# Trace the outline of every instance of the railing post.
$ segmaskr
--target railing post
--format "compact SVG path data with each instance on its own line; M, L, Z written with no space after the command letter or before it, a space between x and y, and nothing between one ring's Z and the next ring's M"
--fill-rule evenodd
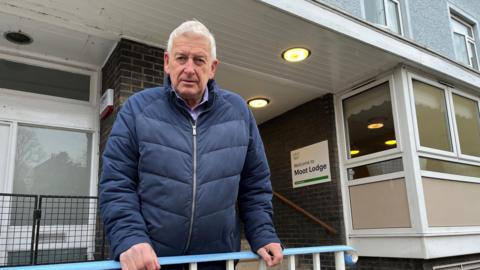
M267 266L266 268L266 262L261 258L259 259L258 270L266 270Z
M295 262L295 255L290 255L290 257L289 255L287 259L288 261L288 270L295 270L296 267Z
M234 264L234 260L227 260L226 265L226 270L233 270L235 269Z
M342 251L338 251L336 252L335 253L335 269L338 270L345 270L344 252Z
M320 254L318 253L314 253L313 256L313 269L315 270L319 270L321 269L320 258Z
M197 270L197 263L190 263L189 266L189 270Z

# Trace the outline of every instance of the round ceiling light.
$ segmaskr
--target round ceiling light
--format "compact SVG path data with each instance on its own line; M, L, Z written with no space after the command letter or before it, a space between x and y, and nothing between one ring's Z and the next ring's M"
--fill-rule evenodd
M255 108L260 108L264 107L268 105L270 101L268 99L264 98L254 98L249 100L248 99L247 103L250 107Z
M310 56L310 50L300 47L294 47L296 48L292 48L285 50L282 54L282 58L287 61L290 62L299 62L304 60Z
M27 45L32 43L33 41L33 39L27 34L19 30L20 31L9 31L4 33L4 37L9 41L15 44L20 45Z
M384 142L386 146L387 145L396 145L397 144L396 140L388 140Z

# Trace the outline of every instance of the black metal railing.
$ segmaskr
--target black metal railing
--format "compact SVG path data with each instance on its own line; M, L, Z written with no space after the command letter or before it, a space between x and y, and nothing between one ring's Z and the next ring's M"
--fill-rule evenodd
M11 194L0 193L0 266L9 266L42 264L87 261L108 259L108 253L102 224L99 219L97 197L75 196L58 196Z

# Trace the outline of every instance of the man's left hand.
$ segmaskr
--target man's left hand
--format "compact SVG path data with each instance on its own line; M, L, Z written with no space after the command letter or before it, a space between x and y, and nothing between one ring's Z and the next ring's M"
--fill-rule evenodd
M278 243L270 243L262 247L257 250L257 254L262 257L262 259L266 262L267 266L271 267L280 264L283 259L283 254L281 245Z

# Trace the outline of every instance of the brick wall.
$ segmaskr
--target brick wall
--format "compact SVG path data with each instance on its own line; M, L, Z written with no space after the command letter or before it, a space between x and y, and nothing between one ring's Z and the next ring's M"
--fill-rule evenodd
M339 177L336 132L334 114L333 96L328 94L304 104L262 124L259 127L263 140L272 175L272 184L274 190L339 231L336 235L329 234L319 225L308 219L295 210L284 204L277 199L274 199L274 220L279 236L286 247L296 247L341 244L345 244L345 240L341 194ZM292 183L290 157L290 151L319 142L328 140L330 167L332 181L324 183L292 189ZM333 266L332 258L322 257L322 266ZM310 258L300 259L301 264L312 262Z
M143 89L163 84L163 49L153 47L121 38L102 70L102 95L105 90L110 88L114 89L114 111L106 118L100 121L100 157L102 154L114 121L121 106L129 96ZM109 248L106 246L103 256L95 259L105 259L110 257ZM103 232L102 224L98 224L97 232ZM100 158L100 168L99 173L101 173L102 161ZM102 237L100 234L96 237Z
M110 88L114 89L114 112L108 117L102 120L100 124L101 133L100 148L100 153L102 153L116 115L121 106L129 96L145 88L157 86L163 84L163 49L150 46L125 39L121 39L112 53L102 70L102 92Z

